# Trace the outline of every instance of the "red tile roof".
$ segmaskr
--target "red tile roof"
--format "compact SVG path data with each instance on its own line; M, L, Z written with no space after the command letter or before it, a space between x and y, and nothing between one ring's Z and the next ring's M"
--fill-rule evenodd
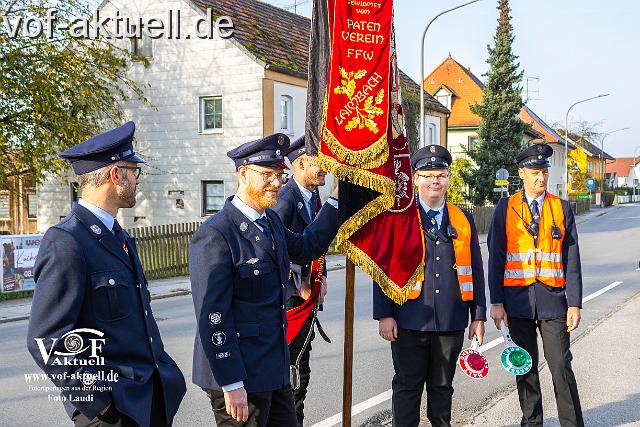
M615 173L619 177L628 177L635 158L631 157L616 158L613 162L607 162L606 167L606 173ZM640 162L640 157L636 157L636 164Z
M454 92L451 102L451 113L448 124L450 128L467 126L478 127L480 124L480 117L470 111L471 104L482 103L484 84L467 69L449 56L425 78L425 90L433 95L444 85L450 90Z

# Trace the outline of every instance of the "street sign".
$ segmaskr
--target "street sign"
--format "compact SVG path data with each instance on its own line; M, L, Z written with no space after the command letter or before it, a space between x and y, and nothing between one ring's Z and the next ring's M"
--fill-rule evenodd
M499 186L507 186L509 185L509 181L506 179L498 179L494 181L494 185Z
M507 191L507 188L505 187L494 187L493 192L500 192Z
M508 180L509 176L509 173L507 169L501 168L496 173L496 180Z
M580 194L576 197L579 199L591 199L592 197L592 195L590 194Z
M593 190L595 186L595 180L592 178L587 178L587 189L589 190Z

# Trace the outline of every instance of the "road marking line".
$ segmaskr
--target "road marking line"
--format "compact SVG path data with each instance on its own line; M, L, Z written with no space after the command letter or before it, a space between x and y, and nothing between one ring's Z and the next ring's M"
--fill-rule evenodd
M352 407L352 416L362 412L386 401L391 399L392 395L392 390L390 389L382 393L353 406ZM313 425L310 427L331 427L339 424L342 420L342 412L341 412ZM601 295L623 283L622 281L616 281L601 289L583 298L582 302L583 304ZM484 352L495 347L504 342L503 337L499 337L479 347L479 352Z
M601 295L606 292L614 288L623 283L622 281L616 281L605 287L583 298L582 302L584 303L589 301L594 298Z

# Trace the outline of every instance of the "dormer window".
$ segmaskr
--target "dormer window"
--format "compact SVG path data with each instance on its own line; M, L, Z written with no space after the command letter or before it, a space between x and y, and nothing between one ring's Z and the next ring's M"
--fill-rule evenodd
M436 92L434 96L438 101L438 102L444 106L448 109L451 110L451 98L452 94L445 89L441 88Z

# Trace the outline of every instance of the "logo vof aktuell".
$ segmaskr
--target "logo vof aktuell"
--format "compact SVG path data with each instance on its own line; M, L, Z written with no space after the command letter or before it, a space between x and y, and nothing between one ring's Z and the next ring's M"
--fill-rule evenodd
M80 328L69 331L59 338L51 338L51 343L48 349L45 344L46 338L34 338L37 344L43 360L45 364L71 366L104 365L104 359L100 354L102 351L102 346L106 341L103 337L104 333L98 330L87 328ZM62 341L63 346L66 351L58 350L53 351L58 341ZM78 356L88 350L88 355Z

